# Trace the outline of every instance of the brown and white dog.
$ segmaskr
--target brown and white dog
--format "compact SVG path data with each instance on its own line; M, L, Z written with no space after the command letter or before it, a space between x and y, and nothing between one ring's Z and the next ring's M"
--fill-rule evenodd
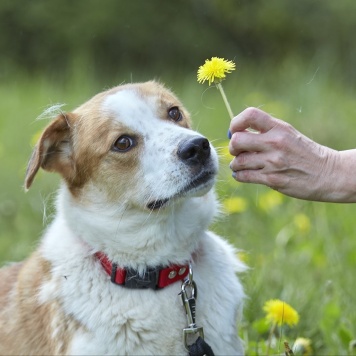
M160 84L153 82L122 85L97 95L72 112L59 114L43 132L29 162L24 188L29 189L39 168L61 174L63 179L58 195L54 220L47 229L36 251L24 262L4 267L0 271L0 354L10 355L99 354L169 355L188 354L182 339L182 329L187 327L187 318L179 295L183 278L187 276L190 260L198 291L196 302L196 324L204 328L205 339L216 354L243 354L242 344L237 334L236 321L242 312L243 290L235 273L244 270L243 264L236 259L234 250L230 245L207 229L217 209L216 199L212 189L218 168L217 155L207 139L191 129L189 115L177 98Z

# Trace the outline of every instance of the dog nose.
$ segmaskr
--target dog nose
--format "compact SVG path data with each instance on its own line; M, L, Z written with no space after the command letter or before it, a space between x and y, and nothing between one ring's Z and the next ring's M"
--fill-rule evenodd
M179 145L177 154L180 159L185 163L189 165L194 165L203 164L210 156L210 146L209 142L206 138L202 137L194 137L194 138L184 141Z

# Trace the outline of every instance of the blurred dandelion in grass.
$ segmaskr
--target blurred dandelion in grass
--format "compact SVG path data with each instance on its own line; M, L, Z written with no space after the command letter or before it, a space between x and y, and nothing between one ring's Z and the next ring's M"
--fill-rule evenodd
M219 90L221 94L230 117L232 119L234 116L221 83L226 77L226 73L231 73L235 68L235 63L232 61L226 60L223 58L216 57L212 57L210 60L206 60L204 65L200 66L197 73L197 81L202 84L207 80L210 86L213 82Z
M302 213L300 213L295 215L293 220L294 224L299 231L305 233L309 232L310 231L310 227L311 225L309 217Z
M276 299L268 300L264 305L263 309L266 313L266 320L271 324L280 326L286 324L292 327L292 326L296 325L299 321L299 315L297 311L288 304L283 301Z
M291 327L295 325L299 322L299 315L295 309L294 309L288 304L278 299L272 299L274 300L269 300L264 304L263 309L266 314L265 319L271 326L268 340L267 349L267 355L269 355L269 351L271 347L274 337L274 333L277 326L281 326L286 324Z
M243 212L247 210L248 204L246 199L242 197L232 197L224 200L223 203L224 211L229 214L238 213L239 213Z
M309 356L313 354L312 343L310 339L300 337L296 339L292 348L292 350L296 356L297 355Z
M268 212L272 210L276 207L282 204L283 200L283 195L280 193L274 190L270 190L265 193L260 195L258 199L258 207L262 210L266 212Z

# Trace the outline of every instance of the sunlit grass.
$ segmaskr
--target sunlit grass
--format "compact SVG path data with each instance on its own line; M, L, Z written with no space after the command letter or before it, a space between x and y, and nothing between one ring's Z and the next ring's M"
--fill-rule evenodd
M240 184L233 180L228 165L231 158L227 153L227 131L229 124L224 105L216 88L206 89L195 82L195 73L184 76L171 74L163 75L159 78L176 92L191 112L195 127L209 138L220 150L221 166L217 189L223 208L223 214L211 228L243 250L241 254L251 268L242 278L248 295L241 332L249 355L264 354L269 331L260 326L264 316L262 308L268 299L281 299L293 305L300 315L300 321L293 329L285 327L278 329L279 336L272 352L283 352L283 340L287 340L291 346L297 337L310 338L315 354L348 355L350 341L356 338L356 320L354 284L356 267L356 244L355 227L356 205L328 204L307 202L286 197L263 186ZM51 220L53 195L58 183L58 176L41 172L30 191L26 194L21 187L34 136L46 123L34 120L50 103L66 103L68 111L100 90L131 79L131 73L116 77L107 82L94 80L83 73L62 84L45 78L25 79L16 78L12 82L0 83L1 106L0 129L0 181L2 188L0 192L0 261L21 260L35 247L46 221ZM233 72L224 86L235 114L249 106L258 106L280 118L287 120L315 140L338 149L354 148L354 124L356 108L352 90L332 77L318 64L300 67L290 62L269 70L241 67L237 76ZM133 74L134 81L150 79L156 75Z

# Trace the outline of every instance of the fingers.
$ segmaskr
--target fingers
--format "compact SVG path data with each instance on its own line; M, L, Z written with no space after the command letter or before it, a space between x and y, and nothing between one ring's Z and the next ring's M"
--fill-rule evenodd
M264 139L260 134L255 133L246 131L240 132L235 132L232 136L229 143L229 150L231 155L236 156L243 152L247 151L252 152L257 152L265 150L265 146Z
M288 179L288 175L285 174L285 166L277 167L275 160L269 153L259 152L243 152L233 159L230 164L230 168L233 172L232 176L239 182L263 184L275 189L282 187Z
M259 109L251 107L246 109L238 115L231 121L230 128L232 135L234 132L243 131L249 128L251 128L261 133L266 132L273 128L277 124L278 120L274 118L265 112Z
M260 172L259 170L244 170L242 171L237 171L232 173L233 178L237 181L243 183L248 183L263 184L267 185L263 178L264 177Z
M249 170L254 170L263 169L265 166L265 161L262 155L258 153L252 152L253 153L247 152L243 152L233 159L230 164L230 169L234 171Z
M233 171L233 177L239 182L263 184L276 189L284 186L288 176L284 174L286 165L286 161L284 158L284 148L288 146L290 142L289 138L293 129L290 125L269 115L265 112L256 108L248 108L234 118L231 122L230 129L232 136L229 145L229 151L235 157L230 164L230 167ZM258 132L251 132L246 129L251 128Z
M233 171L232 175L235 180L239 182L245 183L249 183L262 184L276 190L284 189L290 179L282 172L272 171L274 172L269 171L268 168L263 165L263 162L251 161L246 163L244 169L240 164L235 167L232 162L231 167L232 169L237 168ZM288 193L284 192L286 194Z

